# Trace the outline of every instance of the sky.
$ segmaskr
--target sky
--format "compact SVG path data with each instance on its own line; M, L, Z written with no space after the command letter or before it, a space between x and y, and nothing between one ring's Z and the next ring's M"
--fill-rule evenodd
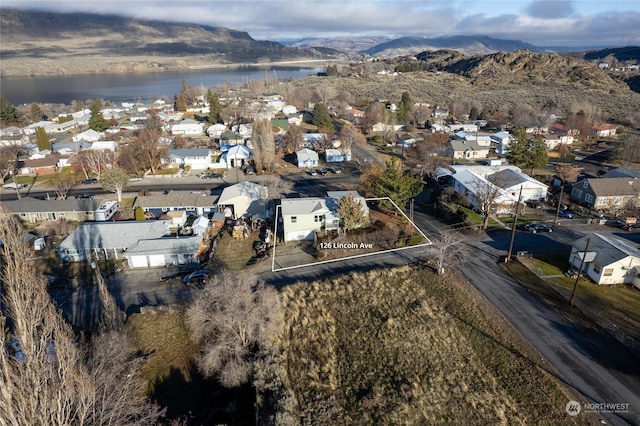
M363 36L410 36L433 37L451 35L485 35L497 38L519 40L543 47L602 47L640 45L640 1L544 0L520 1L488 0L484 1L380 0L203 0L196 1L160 0L82 0L51 0L47 1L25 0L2 0L2 6L63 12L81 12L115 14L131 17L212 25L248 32L254 39L282 41L314 37Z

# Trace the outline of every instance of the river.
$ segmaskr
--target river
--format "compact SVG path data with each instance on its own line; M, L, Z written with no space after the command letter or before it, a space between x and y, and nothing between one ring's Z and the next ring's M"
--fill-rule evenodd
M0 94L16 105L34 102L41 103L59 103L70 104L75 100L84 101L100 98L116 104L140 99L144 101L154 97L161 98L165 96L171 99L180 92L182 80L195 87L211 87L229 82L233 84L243 83L252 80L276 77L280 80L287 79L299 79L324 70L324 68L315 68L272 66L244 66L231 68L218 68L151 73L131 74L106 74L65 76L9 77L0 79Z

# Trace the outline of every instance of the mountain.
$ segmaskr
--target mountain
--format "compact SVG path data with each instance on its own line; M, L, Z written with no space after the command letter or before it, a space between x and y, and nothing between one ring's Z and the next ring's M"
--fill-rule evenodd
M486 36L448 36L446 37L429 38L419 37L403 37L387 41L367 49L361 52L372 56L381 57L392 57L410 55L414 55L422 51L446 49L457 50L469 55L487 54L500 51L505 52L510 52L525 49L535 52L542 52L544 49L530 44L515 40L508 40L496 39Z
M248 33L229 29L188 23L166 22L128 18L119 16L78 13L67 14L14 9L0 9L0 26L2 30L2 41L0 49L3 64L2 75L55 74L69 74L71 67L78 74L94 72L124 72L158 70L176 68L201 67L214 64L261 63L328 58L327 54L317 50L288 47L276 42L254 40Z
M306 38L298 40L285 42L282 43L289 46L301 48L313 48L324 47L347 53L353 53L363 51L390 40L390 37L382 36L342 36L340 37L323 38L321 37Z

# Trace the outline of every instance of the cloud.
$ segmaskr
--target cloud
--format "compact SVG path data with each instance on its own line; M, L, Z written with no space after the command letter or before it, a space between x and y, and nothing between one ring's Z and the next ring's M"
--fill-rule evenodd
M545 19L553 19L569 17L573 15L573 8L570 1L562 0L533 0L526 9L528 16Z

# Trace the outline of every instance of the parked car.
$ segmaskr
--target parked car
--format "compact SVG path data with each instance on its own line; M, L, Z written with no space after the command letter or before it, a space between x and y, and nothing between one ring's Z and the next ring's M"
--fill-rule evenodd
M88 178L90 179L86 179L81 182L82 185L89 185L98 183L98 179L96 178Z
M202 283L206 282L209 278L209 271L205 269L199 269L187 275L183 278L183 283L187 284L192 283Z
M77 199L94 199L95 197L95 195L94 194L84 193L85 194L80 194L75 197Z
M250 175L255 174L255 169L253 167L249 166L245 168L244 173Z
M571 219L573 219L575 214L572 211L568 210L560 210L559 213L559 217Z
M640 228L640 223L627 222L626 220L617 219L615 223L615 226L627 231L635 230L636 229Z
M542 224L536 223L531 223L524 226L524 230L525 230L532 233L543 232L552 232L553 230L550 226Z
M203 179L222 179L223 175L219 173L208 173L210 174L205 174L200 177Z
M131 182L135 182L142 181L142 177L137 176L133 176L129 178L130 183Z
M535 200L535 199L533 200L528 200L524 203L529 207L531 208L540 209L542 206L540 200Z
M336 174L338 174L342 173L342 169L341 168L337 166L332 166L334 167L331 167L332 172Z
M316 176L318 175L318 171L315 169L314 169L309 172L311 176Z
M325 168L321 168L319 171L320 175L324 176L328 174L328 170Z

